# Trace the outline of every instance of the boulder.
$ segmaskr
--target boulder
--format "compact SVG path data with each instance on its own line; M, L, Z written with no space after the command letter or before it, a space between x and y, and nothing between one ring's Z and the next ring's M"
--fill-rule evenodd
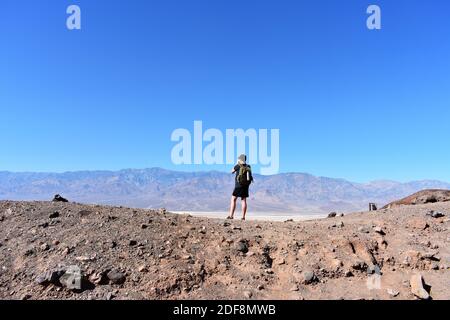
M114 284L122 284L124 283L126 279L125 275L121 272L113 270L107 273L107 275L108 279Z
M416 296L421 299L426 300L430 298L430 296L426 289L425 291L422 275L418 274L414 274L410 279L411 292Z
M247 253L248 251L249 246L248 244L248 240L244 239L240 239L236 244L236 249L238 252Z
M441 212L432 210L431 211L427 213L427 215L432 217L433 218L440 218L445 216L445 214Z
M57 269L55 270L50 270L40 274L35 278L35 280L38 284L46 286L46 285L51 284L58 285L60 284L59 280L61 276L65 273L65 269Z
M53 199L52 201L55 202L67 202L69 201L61 196L62 195L56 194Z
M316 282L318 280L313 271L304 271L302 275L303 279L303 283L306 284L310 284Z
M328 214L328 218L332 218L337 216L337 213L336 212L332 212Z

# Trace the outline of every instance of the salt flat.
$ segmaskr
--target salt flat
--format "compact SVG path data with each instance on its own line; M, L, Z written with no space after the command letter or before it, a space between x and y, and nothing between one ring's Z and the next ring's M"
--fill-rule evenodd
M289 212L289 213L268 212L254 211L256 212L249 211L246 216L246 220L259 221L257 220L266 221L285 221L291 219L295 221L301 221L319 219L324 218L328 215L322 214L306 214ZM219 219L223 218L224 219L229 215L228 211L171 211L172 213L181 214L187 214L198 217L216 218ZM240 211L236 211L234 218L239 220L242 216Z

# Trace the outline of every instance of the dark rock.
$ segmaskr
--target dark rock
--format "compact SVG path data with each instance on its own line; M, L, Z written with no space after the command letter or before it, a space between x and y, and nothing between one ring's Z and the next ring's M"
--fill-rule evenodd
M130 246L134 246L137 245L137 241L135 240L130 240L129 243Z
M336 212L332 212L328 214L328 218L331 218L336 217L337 213Z
M148 225L144 224L142 224L141 227L141 229L147 229L148 227Z
M113 270L113 271L108 272L107 275L108 279L114 284L122 284L125 282L126 278L124 274L118 271Z
M56 218L60 216L60 213L57 211L54 212L48 216L50 217L48 218L52 219Z
M29 249L28 249L24 252L24 256L28 256L26 257L34 255L36 253L35 249L31 248Z
M32 298L33 297L29 294L25 294L21 296L20 299L21 300L28 300Z
M52 201L55 202L67 202L69 201L58 194L56 195L55 195Z
M58 285L60 284L59 280L61 276L65 273L65 269L56 269L58 270L53 270L47 271L39 275L35 278L35 281L39 284L44 286L50 284Z
M242 239L238 241L236 245L236 249L238 252L247 253L248 251L249 246L248 244L248 240L244 239Z
M445 215L444 213L432 210L433 211L428 212L427 215L432 216L430 217L437 218L444 217Z
M368 267L366 263L363 261L357 261L353 263L352 266L353 269L361 271L366 271Z

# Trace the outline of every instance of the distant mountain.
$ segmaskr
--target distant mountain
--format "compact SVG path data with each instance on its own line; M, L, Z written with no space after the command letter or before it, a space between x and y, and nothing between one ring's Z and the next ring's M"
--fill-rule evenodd
M72 201L87 203L109 204L136 207L166 208L175 211L227 211L234 182L233 174L215 171L207 172L179 172L156 168L149 169L131 169L116 171L86 171L59 173L22 173L0 172L0 200L50 200L57 192ZM284 173L271 176L255 175L255 182L251 187L250 209L267 212L297 212L302 214L313 213L323 214L332 211L344 212L366 210L369 202L375 202L380 206L424 189L450 189L450 183L432 180L416 181L404 183L392 181L376 181L368 183L355 183L342 179L319 177L303 173Z

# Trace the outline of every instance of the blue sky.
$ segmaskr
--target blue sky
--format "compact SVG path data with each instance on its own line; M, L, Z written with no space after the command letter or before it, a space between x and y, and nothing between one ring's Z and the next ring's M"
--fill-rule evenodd
M171 132L178 127L192 130L194 120L202 120L205 128L280 128L280 172L296 171L360 181L383 179L401 180L432 179L450 180L450 4L447 0L371 1L355 0L289 1L223 0L161 1L3 0L0 6L0 170L21 171L53 171L161 167L180 170L229 170L229 166L174 166L169 155L174 144L170 139ZM371 31L366 28L366 7L376 3L382 8L382 31ZM82 31L69 31L66 27L66 7L71 4L80 5L82 12Z

